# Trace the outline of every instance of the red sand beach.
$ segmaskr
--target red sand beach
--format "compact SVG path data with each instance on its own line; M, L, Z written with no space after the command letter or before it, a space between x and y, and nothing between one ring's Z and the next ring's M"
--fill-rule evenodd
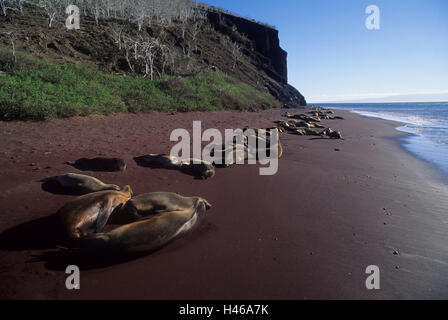
M448 298L448 187L438 180L440 174L429 165L403 150L396 138L405 135L395 130L397 124L389 121L367 119L344 111L336 111L347 120L326 120L323 124L342 131L345 140L313 139L309 137L281 134L285 155L279 160L279 172L273 176L259 176L259 165L247 165L218 169L214 178L204 181L176 171L144 168L136 165L132 158L149 153L168 153L173 143L169 142L169 134L176 128L192 129L192 120L202 120L202 128L217 128L272 127L272 121L281 119L284 109L253 113L229 112L170 114L159 113L104 116L51 121L46 123L20 122L0 123L0 298L15 299L327 299L381 299ZM169 191L188 196L202 196L214 205L194 232L150 255L117 264L85 267L81 271L81 289L70 291L65 288L66 275L62 266L50 258L56 250L50 239L54 233L46 218L74 196L52 194L42 189L40 179L78 170L64 163L83 157L120 157L126 160L128 167L124 173L86 172L108 183L132 186L135 194L158 191ZM381 289L369 291L365 288L366 268L370 265L378 265L381 273Z

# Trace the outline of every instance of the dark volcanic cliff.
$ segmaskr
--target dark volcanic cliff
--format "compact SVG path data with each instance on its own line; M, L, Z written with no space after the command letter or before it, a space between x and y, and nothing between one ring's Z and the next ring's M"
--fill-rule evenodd
M232 26L236 26L238 31L239 32L245 35L254 42L257 52L266 58L265 65L260 66L276 80L282 83L287 83L287 52L281 48L277 30L261 24L236 16L224 13L210 11L209 14L209 18L216 30L231 36L233 32Z
M169 64L156 57L154 66L156 74L166 74L180 76L190 75L210 69L219 70L247 83L260 90L268 92L287 106L307 105L304 97L294 88L287 84L287 53L280 47L278 31L273 28L247 19L221 12L206 9L205 20L198 24L191 20L186 26L180 21L174 20L167 25L157 24L146 25L139 32L134 21L109 17L100 19L98 24L92 16L81 16L81 30L66 30L64 16L57 17L50 29L47 25L47 19L40 8L26 6L23 14L16 11L9 11L7 17L0 16L0 31L13 31L16 49L27 52L58 63L72 62L113 74L134 74L141 76L145 66L135 61L134 68L130 68L125 58L126 52L123 45L117 46L117 30L122 30L122 40L126 36L130 38L157 38L169 51ZM11 48L11 38L0 32L0 48Z
M235 37L235 26L239 34L245 35L253 44L255 50L245 52L246 55L250 56L257 66L262 71L276 82L268 85L269 91L276 97L287 104L291 104L306 105L306 99L293 87L288 85L287 64L287 52L280 47L280 43L278 30L263 24L237 16L221 12L209 11L208 18L216 30L231 37L233 41L239 41L238 36Z

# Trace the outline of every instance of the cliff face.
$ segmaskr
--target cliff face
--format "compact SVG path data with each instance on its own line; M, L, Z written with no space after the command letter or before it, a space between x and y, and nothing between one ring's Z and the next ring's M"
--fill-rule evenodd
M293 106L298 105L302 106L306 105L306 99L293 87L288 85L287 66L287 52L280 47L280 43L278 30L268 26L240 17L221 12L209 11L208 17L214 28L218 31L230 37L233 41L237 42L241 40L234 34L242 34L252 42L254 46L251 50L245 50L245 55L251 58L251 61L273 81L266 81L265 85L270 92L287 106Z
M216 30L228 35L232 35L232 30L230 26L236 26L238 32L245 35L254 42L257 52L266 57L269 61L262 67L268 73L276 80L285 84L287 83L287 52L283 50L280 46L278 31L274 29L264 25L239 17L224 13L213 12L209 12L209 18Z
M135 39L146 38L155 38L168 49L169 59L162 61L161 57L155 57L154 69L157 76L165 74L179 76L191 75L209 69L218 69L260 90L268 92L287 106L307 105L304 97L294 88L287 84L287 53L280 47L278 31L268 26L222 12L207 11L206 18L200 25L198 30L193 20L186 26L179 21L174 21L167 25L155 24L146 26L138 32L135 22L122 19L107 18L100 20L98 24L92 16L82 16L80 30L66 30L64 16L53 22L53 28L48 28L45 15L36 8L26 7L23 14L11 10L7 17L0 16L0 24L4 30L14 31L16 49L21 50L54 62L63 63L69 62L83 65L113 74L135 74L140 77L145 68L141 61L132 61L132 69L127 62L125 45L117 45L117 30L122 30L122 38L126 37ZM11 48L10 38L0 32L0 48Z

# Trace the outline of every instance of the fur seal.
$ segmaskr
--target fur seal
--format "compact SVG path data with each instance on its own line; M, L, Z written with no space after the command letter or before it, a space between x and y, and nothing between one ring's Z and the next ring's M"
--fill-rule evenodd
M69 163L67 164L71 165L80 170L87 171L103 171L114 172L125 171L126 167L126 163L123 159L115 158L103 158L99 157L94 159L83 158L76 160L73 164Z
M212 146L212 150L210 154L213 157L220 152L221 156L221 164L214 161L211 163L216 167L228 167L235 164L239 162L243 162L248 159L248 154L247 143L245 140L242 152L237 152L236 148L237 144L235 142L233 145L227 146L225 144L221 145L216 145Z
M309 128L325 128L324 126L317 123L310 123L306 121L303 120L291 119L288 121L290 124L294 124L296 128L302 127Z
M139 195L134 197L130 200L119 210L115 212L111 219L115 223L129 223L153 215L159 214L165 212L180 211L188 209L194 206L198 201L203 202L207 210L213 206L208 201L200 197L184 197L175 193L165 192L154 192Z
M62 234L64 238L79 238L89 234L93 231L100 232L107 222L111 213L118 207L126 203L132 196L132 191L130 186L126 186L119 191L101 191L81 196L65 204L56 214L56 218L61 227Z
M191 159L181 160L179 158L175 157L165 154L149 154L144 156L133 158L139 165L146 166L153 168L178 169L178 170L195 175L197 177L203 179L212 178L215 174L215 170L213 165L207 161Z
M104 234L98 234L82 240L82 248L90 251L115 254L135 254L153 251L182 236L193 229L206 211L206 206L203 201L197 200L195 204L190 208L182 210L162 213L153 217L124 225Z
M313 130L306 128L297 128L296 130L292 131L291 132L291 133L299 135L308 136L317 136L322 135L317 132Z
M257 142L257 146L259 146L260 141L263 141L266 147L266 150L269 154L272 147L271 144L271 139L270 131L267 130L272 130L275 129L280 130L277 128L269 128L267 129L254 129L256 133L256 135L250 135L249 137L255 138ZM283 147L278 134L278 147L277 145L278 151L278 156L279 160L282 157L283 153ZM262 138L262 137L258 135L260 131L261 130L265 130L267 131L263 131L266 133L266 138ZM291 126L289 126L289 130L293 130Z
M214 177L215 173L215 169L214 167L210 162L202 160L190 159L186 159L188 160L183 160L182 159L180 168L182 171L191 173L204 180L210 178ZM194 163L197 162L199 163Z
M74 193L83 194L91 193L96 192L108 190L112 190L119 191L120 187L114 184L106 184L96 178L89 176L80 174L72 173L67 173L53 178L53 179L63 188Z
M335 131L330 128L328 128L321 132L321 134L322 136L326 136L330 138L331 139L343 139L341 134L340 131Z

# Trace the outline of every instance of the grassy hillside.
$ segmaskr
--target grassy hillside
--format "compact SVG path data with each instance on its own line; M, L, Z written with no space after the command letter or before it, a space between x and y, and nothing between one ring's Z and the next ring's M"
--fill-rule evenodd
M268 93L259 91L251 86L223 73L216 71L206 71L185 77L167 76L153 80L128 76L109 75L103 72L72 64L59 65L24 53L17 53L17 61L13 64L11 51L3 50L0 55L0 120L39 120L96 114L110 114L122 112L167 111L205 111L230 109L245 110L280 107L280 103Z

